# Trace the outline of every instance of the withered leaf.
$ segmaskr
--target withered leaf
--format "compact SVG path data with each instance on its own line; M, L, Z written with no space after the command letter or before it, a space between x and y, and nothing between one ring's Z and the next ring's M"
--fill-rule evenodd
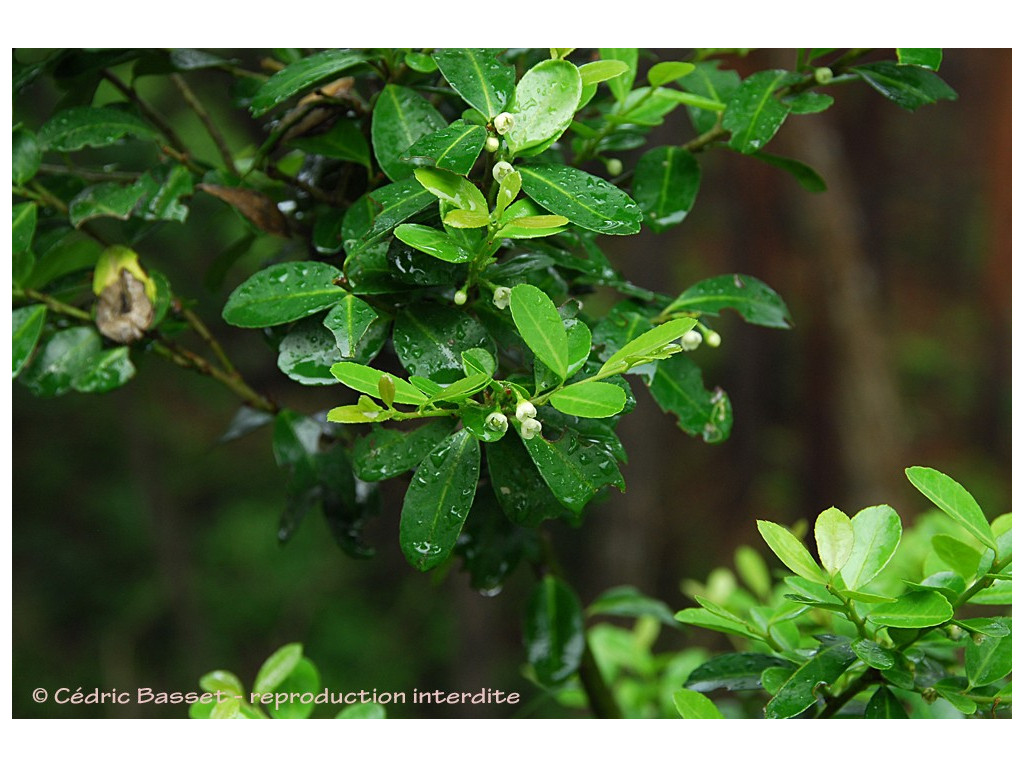
M287 220L272 199L262 193L252 189L205 184L198 184L197 188L231 205L260 229L271 234L286 237L290 235Z
M142 338L152 322L154 315L154 308L145 290L145 284L127 270L122 270L119 279L104 288L98 299L96 309L96 325L101 334L116 342L124 344L132 343Z

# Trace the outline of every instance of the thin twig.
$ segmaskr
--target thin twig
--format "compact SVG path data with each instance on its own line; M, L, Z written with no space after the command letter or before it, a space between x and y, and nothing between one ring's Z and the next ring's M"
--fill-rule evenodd
M45 175L73 175L86 181L99 182L109 181L118 182L136 182L143 174L136 172L100 171L80 168L72 166L64 166L44 163L39 166L39 172Z
M230 149L227 144L223 135L206 110L204 106L181 75L176 73L171 75L171 79L188 105L195 113L214 142L228 170L237 174L237 169L234 163L234 159Z
M226 373L237 376L237 370L219 343L202 320L191 309L183 308L181 314L188 324L211 349Z

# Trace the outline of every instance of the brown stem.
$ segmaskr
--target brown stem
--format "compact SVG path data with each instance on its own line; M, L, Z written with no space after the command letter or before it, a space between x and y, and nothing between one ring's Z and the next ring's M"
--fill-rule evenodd
M25 298L42 303L55 312L84 321L91 322L92 318L89 313L77 307L62 302L50 295L31 289L14 292L13 298Z
M234 159L222 133L213 121L203 105L181 75L176 73L171 76L171 79L188 105L195 113L214 142L227 169L233 173L237 173L237 169L234 163Z
M180 313L189 325L211 349L226 373L237 377L237 370L219 343L202 320L191 309L183 308Z
M160 336L153 341L150 348L158 354L183 367L191 368L202 374L210 376L228 388L242 399L247 405L271 414L276 414L279 410L278 406L268 399L254 390L238 375L232 375L219 368L212 365L206 359L166 338Z

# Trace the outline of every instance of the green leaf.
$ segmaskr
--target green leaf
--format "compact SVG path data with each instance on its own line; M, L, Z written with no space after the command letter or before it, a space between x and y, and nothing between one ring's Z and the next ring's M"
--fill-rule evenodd
M895 656L893 651L882 647L872 641L862 638L851 643L852 649L859 659L872 668L883 670L892 668L895 663Z
M636 166L633 184L633 195L644 214L646 222L654 232L662 232L682 221L692 208L699 188L701 176L700 166L692 155L678 147L662 146L646 152L640 159Z
M465 427L475 439L491 444L501 439L507 431L507 425L503 428L490 426L487 421L488 417L496 410L494 406L480 406L474 403L466 403L459 409L459 414ZM487 376L483 381L490 381Z
M268 711L272 718L279 719L304 719L310 716L315 706L315 701L302 701L300 697L304 694L310 694L314 695L319 692L321 685L319 672L313 663L307 658L300 658L288 676L275 687L275 693L289 694L289 698L279 704L275 702L266 705Z
M327 132L313 136L303 136L289 140L288 144L308 154L314 154L357 164L370 168L370 148L357 120L339 119Z
M464 372L469 376L474 374L481 373L493 376L497 369L497 363L494 357L488 350L481 348L472 348L461 353Z
M717 656L705 662L691 672L685 684L689 690L704 692L718 689L733 690L756 690L762 687L761 676L765 669L780 667L795 670L795 665L785 659L775 656L758 653L731 653Z
M995 683L1010 674L1012 667L1012 638L1009 634L1003 637L983 636L976 642L968 642L964 652L965 669L970 687L974 688Z
M42 157L42 150L34 133L24 128L18 128L12 134L12 181L16 184L21 185L31 180L38 171Z
M415 166L401 159L416 141L445 127L447 123L432 105L415 91L403 86L388 83L379 94L374 106L371 125L371 136L375 158L386 175L394 181L412 176Z
M463 249L449 234L431 227L414 224L401 224L395 230L395 237L410 246L437 259L451 263L464 263L470 261L474 255Z
M513 154L518 155L529 149L547 145L561 136L571 123L582 93L582 85L579 71L572 63L562 60L545 60L536 65L524 74L516 86L513 103L509 110L514 122L505 135L506 143Z
M687 62L666 61L657 63L651 67L647 75L648 81L652 87L660 86L671 82L691 73L695 70L695 65Z
M678 354L658 362L650 387L651 394L662 410L677 415L679 428L691 435L699 435L707 444L715 444L726 440L730 435L733 422L733 414L731 402L727 394L719 388L709 391L705 389L700 368L687 356Z
M383 235L432 203L436 199L415 179L409 178L377 189L364 198L365 202L361 206L358 200L346 213L342 228L342 233L344 248L350 256L356 252L376 243ZM365 214L365 221L360 221L358 227L355 218L362 218ZM352 212L353 219L349 219Z
M923 67L931 70L938 71L942 61L942 48L896 48L899 65L913 65Z
M433 57L445 78L455 91L469 104L491 120L504 110L513 94L515 87L515 67L499 62L495 56L499 49L471 48L447 48L434 52Z
M406 151L405 158L414 161L424 161L437 167L464 176L470 172L483 149L487 138L487 131L484 126L474 125L458 119L448 127L419 139Z
M822 112L828 109L834 102L833 97L827 94L810 91L805 91L794 95L785 97L784 100L793 114L814 114Z
M592 85L609 80L625 73L629 70L629 66L626 62L612 59L589 62L579 67L582 86Z
M507 174L501 179L495 205L495 213L500 217L501 221L505 221L505 211L511 205L518 195L521 190L522 184L522 176L518 171L514 171Z
M857 659L847 643L829 646L822 646L817 653L793 673L768 703L765 710L765 716L770 719L795 717L811 707L817 700L816 689L822 685L832 685L852 662Z
M622 388L606 382L596 381L585 381L570 385L554 393L550 399L551 405L563 413L586 418L605 418L620 413L625 406L626 395Z
M954 623L970 632L995 637L1005 637L1011 635L1011 630L1008 618L997 618L969 619L961 621L955 621Z
M627 69L621 74L608 80L607 84L618 102L623 102L632 88L636 74L638 62L638 50L634 48L600 48L600 55L602 60L614 60L621 61L627 65Z
M874 89L905 110L913 111L922 106L942 100L956 100L957 93L936 74L930 70L915 66L905 66L890 62L876 62L851 68L853 72L857 74Z
M370 367L353 362L346 361L333 364L330 369L331 374L348 387L356 391L375 397L379 394L378 385L383 372ZM392 376L396 389L395 402L400 404L417 405L424 404L428 398L411 384L403 379Z
M852 519L854 534L853 549L849 558L841 570L843 581L849 589L854 590L871 582L885 567L895 552L901 538L902 528L898 514L889 505L880 505L862 509Z
M346 50L335 49L320 52L294 62L274 74L261 86L251 101L250 110L253 116L257 118L282 102L320 82L339 74L365 62L366 58L363 54Z
M470 375L465 378L457 380L447 385L439 392L431 397L429 402L442 401L452 403L459 403L466 400L486 387L492 379L489 374L480 373Z
M724 716L710 699L697 691L684 688L673 692L673 702L680 716L685 719L724 719Z
M716 315L723 309L733 309L749 323L768 327L791 328L791 319L786 305L774 290L756 278L741 274L727 274L704 280L690 287L666 308L665 314L682 311Z
M883 604L868 613L868 619L883 626L902 628L924 628L940 625L952 618L953 610L948 600L937 591L917 591L906 593L893 602Z
M624 491L625 484L610 446L598 440L584 439L575 429L567 428L557 440L550 441L542 436L522 441L546 484L562 504L579 515L587 504L604 486L613 485Z
M488 213L488 208L486 200L478 188L466 179L456 174L441 169L421 168L415 170L415 177L424 188L440 199L460 209L475 212Z
M946 700L962 713L969 716L976 713L978 706L976 702L964 695L968 684L965 677L950 677L936 681L932 687Z
M209 713L209 719L240 719L244 717L241 713L241 704L239 700L234 698L225 698L215 703Z
M349 705L340 710L336 716L336 719L386 719L386 710L381 704L370 702L363 702Z
M543 291L530 284L523 283L514 287L511 292L510 306L513 319L524 341L537 358L561 379L566 378L568 367L568 341L563 323L553 302Z
M30 249L36 226L37 216L37 207L35 202L25 202L12 206L12 253L19 253Z
M976 605L1012 605L1012 583L1009 581L1001 581L988 588L983 589L971 597L968 601L969 604Z
M667 626L676 627L676 622L673 613L665 603L643 594L633 586L622 586L609 589L596 598L587 608L587 615L592 616L603 615L639 618L645 616L652 616Z
M716 631L739 636L758 641L763 641L764 637L756 633L739 621L719 616L704 608L687 608L675 614L676 621Z
M439 444L424 460L413 476L403 504L400 523L400 545L408 561L420 571L426 571L444 562L449 556L456 543L472 504L478 482L480 466L480 443L465 430L460 430Z
M374 309L364 301L353 294L345 293L340 300L327 314L322 323L334 336L337 350L342 358L357 358L361 343L373 324L380 319ZM364 359L356 362L366 362Z
M13 310L12 317L12 355L13 377L17 377L34 351L43 330L47 312L46 306L42 304L36 304Z
M332 333L317 318L307 318L297 323L281 341L278 351L277 365L279 369L291 379L303 385L333 385L339 382L331 375L330 368L338 360L339 351Z
M458 229L469 229L485 227L489 225L490 221L490 217L484 212L467 211L459 209L454 209L445 215L443 222L446 227L450 227Z
M625 344L607 359L598 372L602 374L625 367L625 371L633 367L636 360L656 356L668 344L675 341L695 326L696 322L693 318L677 318L657 326Z
M291 674L302 660L303 646L298 643L292 643L283 646L270 655L262 665L257 673L253 686L253 694L273 693Z
M753 593L766 602L772 588L772 579L766 563L760 554L749 546L742 545L736 549L734 556L735 565L737 573Z
M933 549L940 559L966 580L973 580L977 574L982 557L981 553L971 546L951 536L939 534L932 537L931 543Z
M541 477L536 467L520 440L510 437L489 444L486 449L488 469L494 494L506 516L514 523L526 527L537 527L544 519L557 518L563 514L564 508Z
M806 190L813 193L820 193L826 191L827 185L823 178L811 167L797 160L763 152L754 152L752 157L789 173Z
M191 195L194 190L192 174L184 165L174 165L164 174L149 171L138 184L143 191L136 214L147 220L161 220L183 222L187 219L188 208L179 198Z
M887 686L879 686L866 705L864 715L864 719L908 719L905 708Z
M448 306L417 304L400 312L396 320L393 335L395 352L407 371L418 376L424 376L440 384L450 383L464 377L461 353L474 348L482 348L494 355L494 343L483 326L471 315Z
M717 103L724 103L740 84L740 76L734 70L718 70L719 61L711 60L696 63L696 70L686 77L681 84L687 91ZM718 117L716 112L693 106L687 106L691 121L697 133L704 133L714 128Z
M730 96L722 120L723 127L732 133L728 145L743 154L750 154L762 149L776 133L789 113L790 107L775 97L775 92L785 84L790 74L783 70L767 70L750 75Z
M231 696L244 696L245 692L244 686L237 676L229 671L223 670L214 670L202 676L199 681L200 688L204 691L212 693L216 693L219 691Z
M136 370L129 357L128 347L121 346L98 353L90 360L88 365L78 372L72 382L72 387L77 391L85 393L100 393L110 391L127 383L135 374Z
M40 128L37 136L39 143L44 150L67 152L79 150L86 146L95 147L107 146L126 136L141 138L157 138L157 133L150 125L132 113L108 107L83 107L70 108L59 112Z
M352 458L356 476L365 482L377 482L400 475L415 468L452 432L453 419L442 417L428 420L426 424L410 431L374 427L370 433L357 438L352 449Z
M971 494L953 479L934 469L923 467L911 467L905 470L907 477L914 486L940 509L959 523L981 543L995 550L997 546L992 530L983 512Z
M222 312L223 319L229 324L241 327L254 328L279 325L306 317L336 304L347 293L335 282L341 279L342 273L334 267L320 262L303 261L277 264L252 275L231 293Z
M55 332L24 368L19 378L36 396L59 396L69 391L77 377L90 370L102 346L99 334L91 327L75 327Z
M788 568L795 573L817 583L824 583L823 575L811 555L797 537L787 529L771 521L757 520L757 527L762 537L771 549Z
M77 228L83 223L96 218L105 217L127 220L146 191L139 185L124 186L113 182L104 182L86 188L69 202L69 218L73 226Z
M523 635L528 659L540 684L544 686L556 685L565 681L577 671L582 659L585 646L583 612L578 598L569 586L554 576L547 575L535 586L527 605Z
M814 532L820 562L828 574L833 575L841 569L848 561L853 551L855 535L853 526L849 517L835 507L831 507L821 513L816 520Z
M639 233L643 215L641 209L629 196L607 181L578 169L562 165L549 164L519 167L524 192L541 206L552 213L563 216L573 223L585 229L605 234L626 235Z

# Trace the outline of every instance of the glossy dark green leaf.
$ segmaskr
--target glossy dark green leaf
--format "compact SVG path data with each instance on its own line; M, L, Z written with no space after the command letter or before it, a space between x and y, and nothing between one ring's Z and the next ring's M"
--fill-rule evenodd
M515 87L515 98L509 110L514 122L504 137L512 154L522 154L525 150L538 149L548 145L562 135L571 123L581 96L582 86L579 70L572 63L561 60L544 60L526 72Z
M965 648L964 658L966 675L970 686L974 688L995 683L1011 673L1012 665L1012 638L1009 634L1003 637L981 636L978 641L968 642Z
M922 106L942 100L956 100L957 93L935 73L922 67L901 65L891 62L876 62L855 67L851 69L878 92L905 110L913 111Z
M932 548L941 560L966 580L972 579L976 576L981 562L982 554L973 547L956 538L942 533L932 537Z
M537 584L530 597L525 614L524 637L528 659L539 682L545 686L552 686L565 681L578 670L585 648L583 612L578 598L569 586L556 577L547 575Z
M715 60L696 62L696 71L684 77L680 84L686 91L720 103L726 103L730 95L739 87L741 80L736 71L718 69L720 62ZM703 109L687 106L691 121L699 134L713 129L718 118L718 113Z
M86 188L69 202L69 218L73 226L78 227L83 223L92 219L106 217L127 220L145 193L144 189L138 185L125 186L112 182L104 182Z
M605 486L612 485L624 491L625 483L618 467L618 462L609 445L598 440L585 439L575 429L567 428L552 441L540 435L523 442L534 463L547 485L562 504L579 516L588 502Z
M552 213L563 216L582 228L604 234L627 235L639 232L643 216L641 209L629 196L608 182L578 169L562 165L550 164L520 167L524 192L541 206Z
M621 616L638 618L644 616L652 616L667 626L676 627L677 623L671 610L664 602L648 596L631 586L621 586L607 590L597 597L587 608L587 616L594 616L602 615L611 616Z
M284 101L308 89L314 85L351 69L366 61L366 57L361 53L345 50L326 50L291 63L268 79L260 88L252 100L250 110L254 117L258 117Z
M626 403L626 395L623 389L610 383L599 381L583 381L566 387L555 392L550 399L551 405L562 413L587 418L604 418L616 415L622 411Z
M872 668L883 670L892 668L895 663L895 655L893 651L882 647L873 641L862 638L851 643L852 649L859 659Z
M464 263L469 261L473 258L473 254L463 249L459 243L445 232L428 226L413 224L401 224L395 230L395 237L410 246L437 259L451 263Z
M821 685L832 685L856 658L849 645L842 644L822 646L816 654L795 671L768 703L764 715L770 719L795 717L811 707L817 699L816 688Z
M879 505L862 509L852 519L854 534L854 545L850 557L842 568L841 573L844 582L849 589L856 589L867 584L881 572L894 554L901 538L902 528L898 514L889 505Z
M940 67L942 60L942 48L896 48L899 64L904 65L914 65L937 71Z
M702 664L691 672L685 684L687 688L695 691L704 692L720 689L731 690L752 690L762 688L761 677L764 670L771 668L782 668L795 669L795 664L780 657L758 653L731 653L717 656Z
M463 368L467 376L478 373L482 373L493 376L497 368L497 363L494 357L488 350L481 348L472 348L462 353Z
M304 719L310 716L315 706L315 702L311 700L316 694L321 692L321 682L319 672L313 663L307 658L301 658L287 677L275 687L275 693L289 694L288 698L279 702L274 702L266 705L268 713L275 719ZM302 694L312 694L304 702Z
M303 657L303 646L298 643L292 643L281 647L268 657L257 673L253 686L253 692L257 694L275 692L299 664Z
M371 127L371 135L374 155L381 168L390 179L397 181L411 176L415 166L401 159L416 141L445 127L447 123L429 102L412 89L390 83L380 92L374 106Z
M810 91L805 91L785 98L784 101L789 107L792 114L814 114L822 112L828 109L834 103L834 99L831 95Z
M520 440L510 435L506 438L489 444L486 449L488 469L495 497L508 518L518 525L534 528L544 520L561 516L564 512L564 508L540 476L537 469ZM511 423L508 428L515 429Z
M510 309L515 323L525 343L542 362L562 380L566 377L568 366L568 344L566 332L561 318L553 302L544 292L532 285L524 283L514 287L511 292Z
M733 421L732 405L728 396L720 387L710 391L704 388L701 369L687 356L679 354L657 362L654 376L650 384L650 392L663 411L677 415L679 429L691 435L698 435L709 444L719 443L727 439L731 432Z
M461 354L471 348L483 348L494 354L494 344L484 327L468 313L440 305L419 304L398 314L393 333L395 351L406 370L412 374L426 377L443 385L464 377Z
M964 677L958 676L937 680L932 687L937 693L962 713L969 716L975 714L978 708L977 703L967 696L968 680Z
M791 328L791 320L788 309L777 293L757 278L740 274L729 274L703 280L687 289L665 309L666 313L682 311L716 315L723 309L733 309L748 322L768 327Z
M914 486L940 509L959 523L979 541L994 550L997 545L991 528L983 512L971 494L953 479L935 469L923 467L911 467L905 470L907 477Z
M192 194L194 190L193 179L190 171L183 165L173 165L166 173L150 171L140 180L139 185L143 191L136 214L147 220L161 220L183 222L187 219L188 208L180 199Z
M457 555L462 558L464 570L469 574L471 587L488 596L496 595L523 560L537 558L539 551L539 538L536 531L520 527L509 521L502 511L486 483L478 491L474 499L474 503L455 550Z
M287 144L309 154L314 154L358 164L370 168L370 149L357 120L338 119L327 132L313 136L303 136L289 140Z
M24 128L19 128L12 133L12 179L15 184L21 185L32 179L38 170L42 159L42 150L34 133Z
M28 250L31 246L36 226L37 216L37 205L33 202L18 203L12 207L12 253L18 253Z
M644 213L646 223L656 232L661 232L681 222L692 208L699 188L701 175L700 167L693 155L677 147L663 146L650 150L642 156L636 166L633 184L633 196Z
M869 700L865 708L864 719L907 719L908 715L902 704L886 686L879 686Z
M342 232L346 252L351 255L354 251L362 249L376 242L382 236L396 226L435 202L436 198L429 192L413 177L376 189L366 197L362 205L357 201L350 210L366 211L365 227L350 226L349 213L346 214Z
M480 443L464 429L447 438L428 454L414 474L405 497L401 514L399 539L402 550L409 562L420 571L426 571L444 562L449 556L456 543L472 504L478 482L480 465Z
M405 54L404 60L407 66L418 72L425 73L435 72L438 68L436 63L429 54L412 51Z
M785 84L789 74L783 70L767 70L750 75L730 96L722 120L723 127L732 133L728 144L735 150L748 154L761 150L771 139L779 129L789 113L790 107L775 96L775 92Z
M758 530L762 537L771 549L788 568L795 573L813 582L824 583L824 576L808 550L798 538L786 528L770 521L758 520L757 525Z
M43 329L47 312L45 305L41 304L37 304L13 310L12 317L12 353L13 377L17 377L35 349Z
M98 393L107 392L126 384L135 374L136 370L130 359L128 347L122 346L103 351L90 359L89 363L80 370L72 381L72 387L77 391L85 393Z
M330 371L341 382L353 390L375 397L379 397L379 382L382 375L390 375L397 390L393 401L400 404L420 405L426 402L427 398L418 389L408 382L400 378L359 363L345 361L333 364Z
M494 406L482 406L471 403L464 403L460 408L459 413L464 426L474 438L483 442L492 443L502 439L508 430L508 420L501 424L492 425L487 418L497 411ZM483 374L476 374L483 377ZM485 381L489 380L488 376Z
M455 263L437 258L407 244L396 237L391 240L386 253L386 262L391 268L391 277L400 284L420 286L443 286L447 287L463 285L467 281L469 267L466 262ZM446 247L457 247L460 251L464 250L460 240L446 232L449 239L445 241Z
M357 359L362 350L361 343L375 322L381 320L375 310L363 300L352 294L346 292L336 305L332 307L323 320L323 326L333 334L338 354L345 359L353 359L364 364L369 361Z
M419 139L406 151L405 157L416 163L426 163L462 175L469 173L483 149L487 138L487 129L483 126L470 124L458 119L448 127Z
M323 263L306 261L281 263L260 271L250 277L231 293L222 312L223 319L229 324L241 327L253 328L278 325L306 317L334 305L347 294L336 282L343 276L337 268Z
M40 128L37 137L42 149L57 151L75 151L87 146L100 147L109 145L126 136L141 138L156 138L157 133L149 124L132 113L108 107L73 107L57 113Z
M685 719L724 719L724 716L715 704L707 697L697 691L683 688L673 692L673 702L679 715Z
M330 372L331 366L338 361L341 356L332 333L317 318L307 318L297 323L282 340L278 350L277 364L279 369L291 379L303 385L333 385L339 382Z
M54 396L61 395L71 390L77 377L89 371L102 346L99 334L91 327L75 327L57 332L45 342L21 373L19 380L38 396Z
M906 593L893 602L880 605L869 612L868 617L872 621L883 626L902 628L922 628L940 625L952 618L953 610L948 600L937 591L917 591Z
M600 48L600 55L602 60L612 60L621 61L626 64L627 68L622 74L607 80L607 84L617 100L623 102L632 88L636 74L638 62L638 50L634 48Z
M811 167L797 160L763 152L755 152L752 156L768 164L787 172L806 190L813 193L820 193L826 191L827 185L823 178Z
M445 78L456 92L469 104L491 120L504 110L512 96L515 88L515 67L499 62L495 56L499 49L467 48L448 48L435 51L433 57Z
M171 63L178 69L184 71L190 71L221 66L230 63L228 60L206 51L188 48L177 48L171 50L169 56Z
M426 424L409 431L377 427L373 427L370 433L357 438L352 451L352 459L357 477L366 482L376 482L398 476L418 466L429 453L452 432L453 419L442 417L428 420Z
M665 346L675 341L695 326L696 322L693 318L677 318L656 326L626 343L607 358L600 370L601 374L619 369L630 370L641 359L662 356Z

